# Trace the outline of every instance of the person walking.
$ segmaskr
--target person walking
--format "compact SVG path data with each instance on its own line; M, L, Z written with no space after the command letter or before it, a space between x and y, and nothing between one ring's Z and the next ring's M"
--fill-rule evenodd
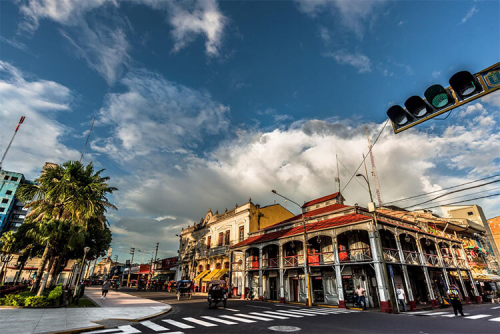
M456 316L458 316L458 311L463 317L464 315L462 305L459 294L456 288L451 288L447 290L447 295L450 299L455 315Z
M396 290L399 306L400 304L401 311L406 312L407 312L405 301L406 298L404 289L401 288L401 285L398 285Z
M108 292L110 285L111 285L109 279L105 279L107 280L103 283L102 290L102 294L101 299L106 299L106 296Z
M363 304L363 310L366 310L366 305L365 292L366 290L358 285L356 290L355 292L358 297L358 298L357 302L360 307L362 302Z

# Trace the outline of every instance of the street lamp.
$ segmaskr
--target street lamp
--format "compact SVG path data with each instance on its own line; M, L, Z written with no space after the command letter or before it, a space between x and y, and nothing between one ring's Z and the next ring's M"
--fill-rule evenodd
M84 254L81 267L80 266L79 274L77 280L77 285L79 284L85 263L86 255L90 249L90 247L84 247ZM74 295L76 298L76 290L78 289L75 289L75 295Z
M304 211L301 205L294 201L280 194L275 190L271 190L271 192L298 206L301 210L301 217L303 226L304 242L304 251L305 255L304 266L304 271L306 286L306 292L307 296L306 303L307 306L311 306L312 304L310 292L309 271L308 260L308 242L306 226L304 214Z

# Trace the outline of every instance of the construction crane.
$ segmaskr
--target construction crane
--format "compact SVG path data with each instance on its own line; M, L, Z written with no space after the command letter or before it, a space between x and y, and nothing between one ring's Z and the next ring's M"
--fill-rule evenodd
M372 168L372 176L373 176L376 189L376 193L379 204L379 207L383 205L382 197L381 196L378 178L373 154L372 149L372 144L369 135L369 130L367 126L365 126L366 134L368 142L368 145L370 157Z
M3 155L1 160L0 161L0 170L2 170L2 165L7 154L11 146L18 131L20 127L23 123L25 119L25 116L22 116L18 124L15 129L14 133L8 145L6 150Z

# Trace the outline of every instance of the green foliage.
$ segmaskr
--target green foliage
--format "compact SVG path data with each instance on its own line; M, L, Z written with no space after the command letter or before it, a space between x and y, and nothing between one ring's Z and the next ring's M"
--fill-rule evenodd
M22 296L18 294L9 294L11 295L7 295L5 299L5 305L8 306L24 306L26 297Z
M6 298L0 298L0 306L4 306L6 301Z
M58 285L49 293L48 298L50 300L57 303L60 299L62 294L62 284L61 284L59 285Z
M28 297L36 295L37 294L30 292L32 291L26 290L28 291L23 291L18 293L19 296L27 298Z
M37 308L38 307L45 307L50 305L52 303L43 296L32 296L25 299L25 307Z

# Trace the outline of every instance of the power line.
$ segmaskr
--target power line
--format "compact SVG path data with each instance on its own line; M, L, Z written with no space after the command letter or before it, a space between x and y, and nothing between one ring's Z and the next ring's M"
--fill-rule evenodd
M345 165L337 158L337 161L340 162L340 163L349 174L349 171ZM368 189L357 179L355 179L364 189L368 191Z
M389 118L384 124L376 139L371 147L368 152L369 155L378 141L388 122L389 122ZM368 155L366 155L356 170L347 183L343 188L341 192L343 192L345 189L347 187L363 164L365 160Z
M441 195L429 200L422 202L418 204L409 206L404 208L405 209L407 209L413 207L419 206L423 204L425 204L440 198L451 194L459 192L476 188L491 184L500 182L500 178L499 180L496 180L485 183L478 185L462 189L455 190Z
M494 188L483 190L471 193L464 195L453 197L445 200L447 201L455 199L463 198L474 195L482 193L483 195L486 192L488 192L500 189L500 187L494 187Z
M412 199L421 197L429 195L434 193L441 192L447 190L456 188L465 185L477 182L496 177L500 176L500 174L496 174L496 175L491 176L472 181L467 182L457 185L429 192L405 198L388 202L385 202L384 205L390 204L398 202L407 201Z
M444 206L457 204L470 201L486 198L488 198L498 196L500 195L500 193L496 193L498 194L487 195L489 196L483 196L475 198L464 200L456 202L444 204L439 205L425 208L419 209L417 210L424 210L439 207Z

